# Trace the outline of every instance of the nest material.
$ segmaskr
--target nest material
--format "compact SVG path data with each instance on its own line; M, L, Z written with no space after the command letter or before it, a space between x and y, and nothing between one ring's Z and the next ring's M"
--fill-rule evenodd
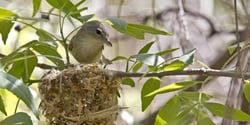
M121 78L116 78L100 69L94 64L84 65L85 66L80 65L73 67L60 71L52 70L46 75L44 77L41 84L39 86L39 90L41 98L40 108L45 116L48 120L49 124L56 125L114 125L116 120L118 108L117 103L117 89L121 81Z

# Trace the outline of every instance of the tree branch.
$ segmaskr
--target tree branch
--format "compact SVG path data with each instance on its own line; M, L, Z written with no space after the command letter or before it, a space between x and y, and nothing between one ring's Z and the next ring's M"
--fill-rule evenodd
M166 71L155 73L133 73L118 71L111 70L107 70L107 72L113 74L114 76L121 77L154 77L172 76L173 75L194 75L205 76L209 76L220 77L218 76L224 77L241 78L242 78L242 75L240 72L228 71L217 70L211 69L192 69L190 70L186 70L170 71ZM243 73L243 76L246 78L250 78L250 72L245 72L247 73Z

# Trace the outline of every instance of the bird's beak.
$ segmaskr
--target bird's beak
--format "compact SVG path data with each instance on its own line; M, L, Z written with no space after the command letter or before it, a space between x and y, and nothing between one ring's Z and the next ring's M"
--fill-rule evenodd
M103 42L110 47L112 47L112 44L108 38L105 38L107 39Z

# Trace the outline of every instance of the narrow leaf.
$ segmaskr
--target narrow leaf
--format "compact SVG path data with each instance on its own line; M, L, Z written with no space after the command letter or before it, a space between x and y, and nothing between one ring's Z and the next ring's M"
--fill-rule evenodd
M164 70L167 71L181 70L185 68L186 66L184 62L177 60L175 61L172 62L172 63L164 65Z
M128 77L126 77L122 79L122 84L131 86L132 87L136 86L135 85L135 84L134 80Z
M0 19L10 19L10 17L14 17L18 15L10 10L4 9L5 8L0 8Z
M28 49L21 52L20 51L19 57L16 57L16 59L20 58L20 60L13 62L11 69L8 72L8 73L18 78L21 78L21 76L24 81L25 81L29 79L34 69L37 64L38 60L36 56L33 52Z
M125 31L120 31L120 32L133 37L139 39L143 40L144 38L144 32L141 31L136 29L137 28L131 27L125 27L128 29Z
M117 28L123 31L125 31L127 26L127 25L126 21L121 19L115 18L108 18L107 21L110 21L111 25L112 26Z
M93 17L94 17L94 14L88 14L90 15L85 15L78 18L84 22L86 22Z
M23 45L16 50L11 53L7 56L4 57L0 59L0 64L3 65L7 66L8 65L17 61L23 60L29 58L33 57L34 56L29 56L27 55L25 59L23 55L24 50L23 52L23 50L27 49L33 46L39 42L35 40L34 40L32 41L31 41Z
M137 63L136 63L132 69L133 72L137 72L143 65L143 63L139 62Z
M189 125L195 118L195 114L194 116L193 110L197 109L196 108L195 106L197 105L193 104L187 104L183 106L183 102L182 105L181 110L178 110L181 112L179 112L177 117L176 120L171 121L171 123L176 123L173 125Z
M181 98L193 101L200 102L200 101L203 102L207 101L213 97L205 93L195 92L182 92L180 93L179 94L179 95Z
M81 17L80 12L82 11L79 11L75 5L69 0L46 0L51 6L60 10L67 14L71 15L72 17L80 21L82 21L78 18Z
M114 58L110 61L114 62L112 61L123 60L127 60L127 58L123 56L118 56Z
M157 53L156 54L160 56L168 54L173 52L179 49L180 48L172 48L174 49L169 49L161 51Z
M56 65L57 65L59 69L63 69L64 67L64 63L62 59L60 58L62 58L58 52L57 52L56 48L50 45L44 43L40 43L34 46L31 47L37 52L41 54L47 58L51 61Z
M2 125L33 125L30 116L25 113L21 112L19 112L13 115L8 117L2 121L0 123Z
M185 81L181 82L173 83L169 85L158 89L146 95L147 96L155 96L157 94L165 93L179 90L188 88L192 86L203 82L201 81Z
M79 6L87 0L82 0L78 2L78 4L77 2L75 6L78 7Z
M160 87L160 79L158 78L154 78L154 77L149 79L144 83L141 93L141 98L142 104L141 102L142 106L142 111L146 111L144 110L149 106L152 101L154 97L155 96L146 97L147 94L152 92L153 91L154 91Z
M12 23L13 18L17 17L17 14L11 11L6 9L0 8L0 28L1 26L0 31L1 36L2 34L2 40L4 43L5 45L6 43L6 41L8 37L8 35L11 29L14 24L13 21Z
M245 97L250 104L250 81L249 80L245 80L245 83L243 87Z
M23 64L24 66L23 62L24 63L23 61L25 58L22 53L16 53L15 59L14 57L13 60L10 60L13 62L10 70L8 70L8 73L14 76L14 77L21 78L22 74L24 73L24 69ZM17 61L14 61L15 60Z
M162 35L171 35L171 34L165 31L157 29L153 27L144 25L134 24L130 23L129 22L128 27L132 27L143 32L152 34L156 34L157 36L157 34Z
M134 37L138 39L144 39L144 33L142 31L135 29L137 28L132 27L128 27L126 21L121 19L115 18L108 18L107 20L108 24L112 26L112 27L118 31L127 35L130 36Z
M176 119L181 107L181 103L179 99L176 96L172 98L162 107L161 108L156 117L154 125L165 125L170 122L174 121Z
M204 105L209 111L218 116L229 119L239 121L250 121L250 115L249 115L244 112L240 110L229 107L218 103L208 102L206 103L204 103Z
M1 95L0 96L0 111L5 115L7 115L7 113L5 109L4 103Z
M1 83L0 84L0 88L5 89L6 89L11 92L15 95L27 105L27 107L29 107L37 118L38 118L38 111L35 105L34 99L28 87L22 81L11 75L4 72L0 71L0 79Z
M40 8L41 0L33 0L33 12L32 16L35 16L39 9Z
M142 47L138 53L138 54L147 53L151 47L155 42L156 41L153 41L148 43L143 47Z
M198 124L196 125L215 125L211 119L204 113L200 111L201 112L197 112L199 120L198 118L197 122Z
M52 34L51 34L48 32L42 29L37 29L36 33L39 37L39 41L52 41L55 39L52 38Z

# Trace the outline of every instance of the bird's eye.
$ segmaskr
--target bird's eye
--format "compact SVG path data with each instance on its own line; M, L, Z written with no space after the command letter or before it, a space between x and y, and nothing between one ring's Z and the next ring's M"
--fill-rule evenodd
M101 35L102 33L101 29L97 29L96 32L98 35Z

